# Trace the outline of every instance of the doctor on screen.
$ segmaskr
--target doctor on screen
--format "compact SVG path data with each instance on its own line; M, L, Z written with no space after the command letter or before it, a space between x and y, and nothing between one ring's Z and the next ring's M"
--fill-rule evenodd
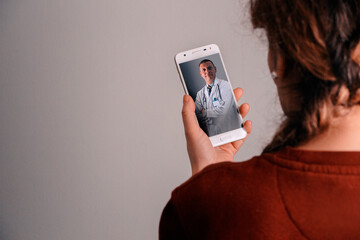
M228 81L220 79L216 77L216 67L212 61L208 59L204 59L199 63L200 74L207 84L201 89L197 93L195 102L196 108L195 110L200 126L208 136L212 136L232 130L236 129L240 127L241 121L237 108L234 106L235 102L232 94L232 90Z

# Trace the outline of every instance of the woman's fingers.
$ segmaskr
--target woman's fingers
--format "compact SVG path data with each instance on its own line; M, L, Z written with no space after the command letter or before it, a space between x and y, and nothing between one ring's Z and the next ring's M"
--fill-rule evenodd
M252 121L251 120L247 120L246 122L245 120L244 127L245 131L246 129L247 135L247 136L251 133L252 129Z
M250 107L247 103L243 103L245 104L242 104L239 108L240 113L243 118L246 116L250 109ZM241 88L237 88L233 90L236 100L237 101L239 101L243 94L243 90Z
M185 133L187 140L193 139L198 133L199 126L198 125L195 113L195 104L192 98L188 95L184 95L183 100L182 116L183 120L184 127Z
M252 121L250 120L248 120L244 122L244 129L246 130L247 134L247 136L243 139L233 142L232 144L237 151L245 141L251 132L252 130ZM249 104L245 103L239 107L239 111L243 119L247 115L250 109L250 108Z
M252 129L252 122L249 120L248 120L244 122L244 129L246 130L247 134L247 136L243 139L233 142L232 144L235 148L237 150L239 149L246 139L249 134L251 133ZM250 108L249 104L245 103L239 107L239 111L243 119L247 115L250 109ZM235 95L236 101L239 101L243 94L243 90L241 88L237 88L233 90Z
M245 141L251 132L252 130L252 122L251 120L247 120L246 122L245 120L244 127L245 131L246 129L247 135L244 139L241 139L237 141L233 142L232 143L232 144L236 150L240 150L239 149Z
M236 101L240 101L239 100L241 97L243 93L243 90L241 88L237 88L233 90L236 100Z
M239 107L239 109L240 113L243 119L244 117L245 119L245 117L249 111L250 109L250 108L249 104L245 103L243 104Z
M182 115L188 152L192 169L193 175L208 165L216 162L232 160L234 155L244 142L246 138L238 141L214 148L211 143L209 137L205 133L199 126L196 116L195 111L195 104L191 96L185 95L183 98L183 104ZM240 106L239 109L240 114L244 117L246 116L250 109L249 105L245 103ZM247 121L243 124L248 136L251 133L252 127L251 121ZM234 94L238 102L244 92L240 87L234 90Z
M184 127L188 153L190 160L193 175L208 165L215 162L216 156L215 151L208 137L200 127L197 121L195 111L195 104L193 100L188 94L183 97L183 104L182 115Z

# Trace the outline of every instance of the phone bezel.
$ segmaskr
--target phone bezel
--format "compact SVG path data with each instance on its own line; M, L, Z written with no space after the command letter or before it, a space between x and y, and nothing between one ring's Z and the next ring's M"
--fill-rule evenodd
M215 54L219 54L222 65L223 65L224 71L231 88L232 86L226 70L224 62L221 54L218 45L214 44L211 44L200 47L181 52L175 55L175 58L174 58L181 81L183 87L186 94L190 94L189 93L180 68L180 64L186 62L194 60L200 58ZM244 128L240 126L240 128L209 137L211 142L214 147L218 146L238 140L245 138L247 134ZM235 102L237 102L233 92L232 94ZM244 121L239 113L242 122Z

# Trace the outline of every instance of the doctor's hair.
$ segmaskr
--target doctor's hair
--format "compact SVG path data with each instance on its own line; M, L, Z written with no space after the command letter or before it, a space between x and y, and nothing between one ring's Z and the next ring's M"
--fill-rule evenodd
M211 62L214 67L215 67L215 64L209 59L206 59L202 60L199 64L199 68L201 64L207 62Z
M360 46L359 42L360 36L360 0L354 0L250 0L250 7L251 19L254 29L263 29L266 34L270 48L280 55L284 61L284 73L283 80L287 88L291 90L290 101L294 101L299 107L290 111L285 111L285 117L272 140L262 152L273 152L288 146L294 147L306 142L327 129L333 120L348 113L351 107L360 103ZM286 82L289 74L293 77L290 83Z

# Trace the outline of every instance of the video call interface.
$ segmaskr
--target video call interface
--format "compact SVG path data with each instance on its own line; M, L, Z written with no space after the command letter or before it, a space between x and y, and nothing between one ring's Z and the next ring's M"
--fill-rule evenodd
M219 54L215 54L211 55L179 64L184 80L185 84L190 96L193 98L196 107L195 111L200 126L209 137L237 129L241 127L241 119L233 95L232 89L229 83Z

